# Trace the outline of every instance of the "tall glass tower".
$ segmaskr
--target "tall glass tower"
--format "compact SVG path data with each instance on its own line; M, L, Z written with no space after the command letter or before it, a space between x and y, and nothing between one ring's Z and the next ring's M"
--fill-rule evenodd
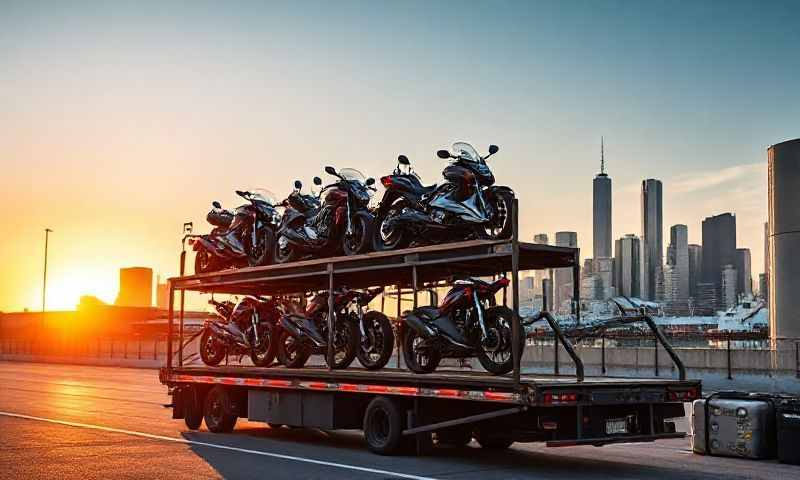
M662 271L663 265L663 225L662 202L662 181L655 179L647 179L642 181L641 200L642 222L642 239L644 270L642 295L646 300L656 300L656 287L659 275Z
M600 258L612 258L612 179L605 173L604 152L604 146L602 136L601 138L601 166L600 173L596 175L593 181L593 258L596 260Z

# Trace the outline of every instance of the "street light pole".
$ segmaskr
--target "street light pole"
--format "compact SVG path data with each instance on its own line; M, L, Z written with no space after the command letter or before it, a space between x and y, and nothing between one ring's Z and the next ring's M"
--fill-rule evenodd
M43 287L42 296L42 311L44 312L46 309L46 297L47 275L47 267L48 245L49 235L53 230L46 228L45 231L45 239L44 262Z

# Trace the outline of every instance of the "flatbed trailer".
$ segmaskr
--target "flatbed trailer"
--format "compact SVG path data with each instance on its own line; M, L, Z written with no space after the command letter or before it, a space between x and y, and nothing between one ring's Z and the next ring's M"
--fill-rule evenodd
M681 360L645 313L624 321L645 321L677 366L679 379L585 377L582 362L552 316L544 310L535 319L547 321L554 333L556 353L560 344L575 365L575 375L523 374L520 367L522 326L519 315L519 270L572 268L575 299L579 297L579 249L518 242L517 202L512 209L514 231L511 240L493 241L478 240L343 257L337 257L179 277L169 280L169 334L179 340L176 352L168 341L167 365L159 371L160 381L170 388L174 419L184 419L188 427L196 430L204 419L209 431L231 432L238 417L270 424L326 429L363 429L369 449L377 453L424 452L435 439L442 444L464 445L474 438L485 448L506 448L514 442L539 441L551 446L596 445L624 442L641 442L686 436L669 420L685 416L683 402L698 398L702 388L698 380L687 380ZM392 367L374 371L355 368L340 369L309 367L294 370L282 367L261 368L242 365L216 367L184 365L183 296L185 291L234 294L287 295L333 289L340 284L353 288L393 285L398 289L409 288L416 308L421 287L463 276L490 276L510 273L512 280L514 371L500 376L441 367L434 373L422 375ZM181 295L177 320L173 307L176 291Z

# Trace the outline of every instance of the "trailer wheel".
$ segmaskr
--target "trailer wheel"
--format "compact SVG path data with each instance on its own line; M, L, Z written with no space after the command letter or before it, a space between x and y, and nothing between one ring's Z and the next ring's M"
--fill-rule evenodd
M508 449L514 442L514 440L506 437L495 436L483 430L477 430L475 433L475 438L482 448L496 450Z
M232 431L237 421L237 416L231 411L234 411L233 402L230 393L227 388L217 385L210 390L207 395L204 404L204 417L207 428L212 432L217 433L228 433Z
M184 405L184 420L188 429L193 430L198 430L200 427L203 420L203 404L201 395L197 388L193 387L187 387L182 393Z
M371 401L366 409L363 425L364 434L369 450L380 455L391 455L397 452L401 445L403 424L402 411L393 400L386 397L378 396Z

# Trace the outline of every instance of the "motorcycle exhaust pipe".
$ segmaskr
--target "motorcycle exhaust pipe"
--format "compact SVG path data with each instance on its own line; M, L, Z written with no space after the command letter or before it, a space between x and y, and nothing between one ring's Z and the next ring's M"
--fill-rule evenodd
M325 347L325 343L320 341L317 334L316 336L311 332L306 332L301 323L299 323L305 320L304 318L293 315L286 315L281 318L281 326L288 331L291 335L297 339L308 338L316 347Z
M406 313L402 318L405 323L415 330L415 332L425 339L429 339L437 336L437 332L426 323L413 313Z

